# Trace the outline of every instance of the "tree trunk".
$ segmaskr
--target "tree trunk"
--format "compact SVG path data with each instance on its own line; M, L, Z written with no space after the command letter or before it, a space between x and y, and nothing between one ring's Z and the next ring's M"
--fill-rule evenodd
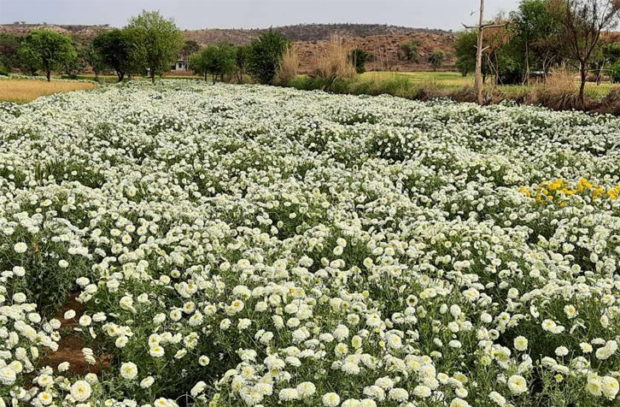
M475 83L476 99L479 104L483 104L483 94L482 71L482 62L483 40L483 22L484 4L484 0L480 0L480 4L479 23L478 27L477 50L476 60L475 79Z
M47 70L49 71L46 71L46 77L48 82L52 81L51 80L51 71Z
M530 75L529 54L529 42L528 37L526 32L525 51L526 72L525 77L523 83L529 85L530 79Z
M207 82L208 81L207 72L205 72L204 75L204 81Z
M582 108L585 109L585 88L587 76L586 64L585 61L580 61L580 78L579 99Z
M119 83L123 81L124 77L124 72L117 72L118 81Z
M150 74L152 84L155 84L155 72L156 71L152 70L151 69Z

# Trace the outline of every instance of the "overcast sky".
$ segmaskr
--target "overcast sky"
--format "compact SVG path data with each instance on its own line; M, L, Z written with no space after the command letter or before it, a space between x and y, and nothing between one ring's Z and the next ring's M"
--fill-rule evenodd
M474 12L479 4L479 0L0 0L0 23L11 23L15 21L24 21L28 23L69 24L107 24L119 27L125 25L129 17L137 14L144 9L161 11L165 16L174 18L179 27L185 29L212 28L258 28L305 23L379 23L421 28L460 29L462 23L472 23L476 20ZM500 11L509 11L515 8L518 0L486 0L487 15L491 16Z

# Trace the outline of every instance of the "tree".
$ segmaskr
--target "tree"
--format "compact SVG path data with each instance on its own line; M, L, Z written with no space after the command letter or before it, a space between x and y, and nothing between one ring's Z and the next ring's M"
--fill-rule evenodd
M247 62L249 57L250 49L248 46L238 46L235 48L236 66L235 73L237 77L237 80L240 84L243 80L243 76L245 73Z
M457 60L456 61L456 66L464 77L469 73L475 71L476 59L476 52L477 34L471 30L465 30L467 31L462 31L457 34L456 39L454 43L454 47Z
M100 34L93 40L93 51L100 55L103 63L113 69L116 73L119 83L123 80L125 75L130 72L132 63L131 58L131 49L132 45L129 36L126 31L118 29L114 29Z
M160 75L170 67L177 59L180 51L184 43L182 33L176 26L172 20L168 20L162 17L158 11L143 11L141 15L132 18L126 28L132 46L131 51L132 59L136 62L138 66L142 66L147 69L152 82L155 83L155 76Z
M400 44L397 55L399 59L409 61L418 62L418 56L419 58L418 51L419 45L420 45L418 41L410 40L412 41L407 41Z
M91 44L91 45L85 48L83 52L85 61L90 65L95 75L95 80L99 82L99 75L107 66L105 59L101 53Z
M432 66L434 71L435 71L442 66L443 62L444 62L445 56L444 52L440 50L436 50L431 53L431 54L428 59Z
M523 82L527 80L532 69L539 70L547 74L552 65L562 61L562 47L557 45L561 42L559 35L559 26L557 21L548 9L549 0L521 0L518 9L510 14L511 47L515 51L514 58L520 55L519 62L523 67Z
M207 74L211 74L213 79L214 84L218 75L222 81L225 75L228 75L234 72L236 65L236 59L235 48L229 43L223 42L216 45L210 45L195 54L191 57L190 62L193 70L197 73L203 74L206 82L207 78Z
M70 38L66 36L47 29L33 30L26 35L19 46L18 52L20 59L26 62L30 69L42 69L46 74L47 80L51 81L51 72L62 68L73 60L77 58L77 53Z
M189 60L190 56L196 53L200 50L200 46L196 41L190 40L186 40L181 50L181 55L183 59L187 64L186 67L189 68Z
M566 45L566 49L570 58L578 62L580 77L579 98L582 108L585 108L585 86L587 78L587 70L588 64L600 40L601 32L617 24L620 10L620 0L549 0L548 9L561 26L561 33L562 43Z
M284 51L288 45L288 41L284 38L280 32L270 29L264 33L257 39L253 40L250 46L250 50L248 60L248 72L257 79L260 83L267 84L272 82L274 78L278 68Z
M6 71L9 72L14 68L19 67L19 60L17 51L19 47L20 42L20 38L12 34L8 33L0 33L0 63L4 66Z
M352 50L349 56L349 59L355 67L358 74L365 73L365 64L371 57L369 53L359 48L355 48L357 49Z

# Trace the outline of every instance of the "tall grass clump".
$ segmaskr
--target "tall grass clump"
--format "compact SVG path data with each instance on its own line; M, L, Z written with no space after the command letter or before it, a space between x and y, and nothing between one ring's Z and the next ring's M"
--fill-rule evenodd
M557 70L550 73L547 77L544 83L532 85L529 93L527 97L527 101L532 104L540 104L555 110L562 110L578 108L580 105L574 74L567 70Z
M341 78L351 78L357 75L356 69L349 57L349 53L343 42L342 38L337 36L332 36L327 43L325 48L322 53L315 57L313 65L314 67L313 76L328 79L332 81Z
M285 85L297 77L299 66L299 58L297 48L294 44L290 44L284 51L281 58L276 75L275 81L279 84Z

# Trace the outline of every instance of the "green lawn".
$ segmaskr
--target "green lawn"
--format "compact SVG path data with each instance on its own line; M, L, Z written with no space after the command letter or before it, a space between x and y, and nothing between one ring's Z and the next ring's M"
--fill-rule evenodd
M452 91L474 85L474 75L470 75L463 77L459 72L396 72L381 71L377 72L367 72L360 75L356 80L363 81L381 82L385 81L406 80L416 87L430 86L441 90ZM597 99L605 97L609 92L615 89L620 89L620 84L613 84L609 82L602 82L599 86L589 81L586 85L586 96ZM515 96L523 93L528 90L526 85L499 85L498 89L508 96ZM578 88L578 81L575 79L575 92ZM491 83L493 78L489 78L487 83Z

